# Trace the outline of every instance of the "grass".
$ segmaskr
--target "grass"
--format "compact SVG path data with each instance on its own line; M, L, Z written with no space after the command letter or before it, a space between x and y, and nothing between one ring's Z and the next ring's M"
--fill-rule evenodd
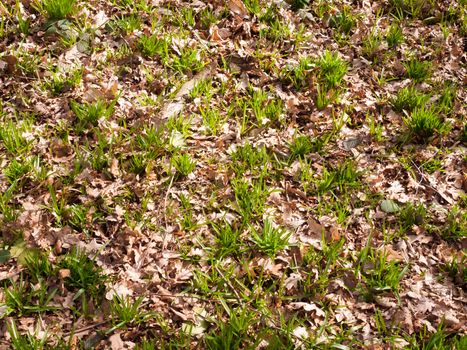
M391 7L391 12L399 18L409 17L411 18L428 17L433 7L436 2L432 1L412 0L390 0L389 3Z
M282 74L286 82L290 82L296 90L300 90L306 87L310 82L309 80L311 68L313 67L313 62L311 58L306 57L300 59L298 65L294 66L287 67Z
M34 334L28 333L25 335L19 334L18 330L14 321L10 321L8 325L8 332L12 340L12 344L14 348L19 350L22 349L41 349L45 347L47 341L47 337L45 336L40 337L38 334Z
M102 273L102 269L96 266L95 262L87 256L85 252L77 248L74 248L60 260L58 266L62 269L69 271L64 279L65 286L73 290L77 291L75 298L81 295L83 296L83 301L85 296L88 296L97 301L101 298L105 288L104 283L106 280L106 276Z
M295 11L297 11L304 8L310 4L310 1L308 0L293 0L292 3L292 9Z
M25 138L22 134L31 130L32 124L32 120L24 119L22 121L14 122L13 120L9 120L2 123L2 127L0 130L0 141L2 141L3 146L9 153L14 154L22 154L28 151L31 145L31 141Z
M377 28L372 28L372 29L363 40L362 45L362 52L364 56L374 61L379 50L382 43L383 38L381 33L378 32Z
M354 163L350 162L344 162L329 170L325 168L320 179L317 184L317 192L321 194L331 191L337 190L344 193L346 189L354 187L361 185L359 179L361 173L355 167Z
M326 50L316 61L316 65L319 69L318 76L324 84L327 89L334 88L338 87L347 71L347 65L345 61L335 52L331 52Z
M400 263L394 260L388 260L387 256L384 252L376 250L368 245L367 245L358 253L357 262L357 271L362 275L362 282L358 287L362 296L366 300L373 300L376 295L389 291L393 292L398 297L399 284L401 280L409 270L408 266L403 267Z
M172 158L172 163L175 168L176 169L178 174L182 176L187 176L195 170L196 166L196 162L191 159L190 155L186 154L179 154Z
M115 18L109 25L113 28L122 32L126 35L128 35L132 33L136 30L140 29L142 25L141 20L138 16L134 15L129 15L127 16L123 16ZM145 37L146 39L141 40L143 41L147 39L147 37Z
M287 247L290 234L288 234L283 230L279 228L274 227L274 223L268 220L265 220L262 228L261 233L254 228L250 228L252 229L252 239L259 251L263 252L273 258L274 258L277 253Z
M253 219L259 218L265 211L266 200L270 191L267 187L264 180L260 179L252 183L251 184L243 179L233 179L232 185L235 196L236 204L238 208L238 211L242 218L244 224L248 223Z
M292 141L289 145L290 152L290 156L291 160L300 159L304 158L307 154L313 151L314 147L314 145L311 138L305 135L298 135L294 137Z
M93 103L79 103L71 99L70 104L70 108L74 113L76 117L75 130L78 134L97 126L100 119L109 118L113 114L116 102L116 100L110 103L102 100L98 100Z
M467 222L467 217L466 213L462 209L457 206L455 206L452 211L448 213L445 224L441 228L441 234L445 239L450 240L461 240L467 236L466 224Z
M43 0L40 4L47 14L48 18L51 20L57 20L64 19L73 14L76 9L76 0Z
M403 207L399 214L400 231L405 232L409 231L415 225L423 225L427 214L426 207L422 204L414 205L410 203Z
M44 84L44 88L52 94L52 96L58 96L65 92L72 90L76 86L80 84L83 70L82 67L78 67L67 72L52 72L49 78L45 79Z
M240 231L227 222L225 221L218 224L213 223L212 226L216 236L215 240L217 245L217 256L221 257L221 258L226 256L231 255L239 254L242 249L240 238Z
M399 23L395 22L389 28L387 32L386 37L385 39L388 46L388 47L393 48L401 44L404 40L404 36L402 30Z
M463 171L467 133L462 75L455 68L462 59L462 42L465 31L465 1L388 0L369 7L356 1L287 1L259 0L199 2L109 0L97 2L40 0L30 2L0 1L0 319L5 320L0 348L27 349L73 349L118 347L119 340L134 349L258 349L463 348L462 297L465 282L466 201ZM413 325L398 320L399 314L410 308L422 282L424 303L434 309L414 316Z
M416 58L413 58L403 63L406 71L406 76L411 79L416 83L422 82L426 80L430 77L432 68L432 63L428 61L421 61Z
M154 316L150 313L140 310L143 301L143 297L140 297L135 300L132 300L131 297L123 297L118 295L115 295L110 304L110 314L112 318L113 327L107 332L110 333L117 329L122 328L128 325L137 325L142 323Z
M409 117L404 118L404 121L408 128L410 133L420 142L426 142L431 137L437 134L442 134L446 132L449 127L447 123L441 119L437 111L433 108L420 107L413 110Z
M140 37L138 42L138 46L141 51L143 55L149 58L155 57L159 57L163 63L167 62L169 55L169 49L170 41L165 38L160 38L155 35L147 36L149 35L144 35Z
M421 92L412 86L402 88L398 91L396 96L392 99L391 104L394 110L398 112L406 111L411 112L415 109L419 107L423 107L427 103L430 98L430 96Z
M457 87L451 82L446 82L444 85L442 90L436 102L437 108L438 109L440 113L448 115L451 113L457 96Z
M232 169L236 174L240 176L245 173L249 171L256 174L262 169L267 166L270 161L270 157L265 147L255 147L248 143L237 148L230 156L232 163Z
M341 33L345 35L349 35L356 25L356 19L351 10L349 6L344 6L341 10L336 12L335 14L330 17L329 25L334 28L335 28Z

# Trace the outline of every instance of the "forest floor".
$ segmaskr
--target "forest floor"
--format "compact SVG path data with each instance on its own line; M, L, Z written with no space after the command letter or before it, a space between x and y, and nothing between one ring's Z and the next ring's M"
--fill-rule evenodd
M393 349L466 349L467 137L467 0L391 0L294 0L161 1L157 0L5 0L0 3L0 337L0 349Z

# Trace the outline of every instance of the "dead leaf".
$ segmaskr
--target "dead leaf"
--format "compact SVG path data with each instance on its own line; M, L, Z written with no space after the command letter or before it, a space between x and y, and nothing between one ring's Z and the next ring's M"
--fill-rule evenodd
M5 69L8 74L13 74L16 68L17 59L16 56L10 55L5 55L4 57L3 55L1 62L5 62L6 64L6 65Z
M118 78L116 77L112 77L107 84L105 84L102 86L104 90L103 93L104 97L108 100L113 100L116 98L118 91Z
M94 28L98 28L102 26L109 21L109 19L106 14L105 11L101 10L95 15L93 24Z
M302 309L308 312L314 311L318 317L325 317L326 313L320 308L313 303L301 302L293 302L288 305L293 309L295 310L300 309Z
M248 10L244 4L241 0L227 0L227 5L230 10L231 11L235 14L243 18L248 17Z
M404 260L403 256L398 252L394 250L391 246L385 246L381 249L387 260L390 261L395 261L400 262Z
M322 235L325 231L325 227L319 223L314 219L310 217L308 220L308 226L310 233L311 233L316 236L317 234L320 238Z
M336 242L340 240L341 238L340 232L338 226L332 226L330 230L330 237L332 242Z
M120 336L120 333L116 333L109 337L110 345L112 350L121 350L125 349L124 344Z
M64 278L70 277L71 273L72 272L68 269L60 269L59 272L59 277L62 279L66 279Z

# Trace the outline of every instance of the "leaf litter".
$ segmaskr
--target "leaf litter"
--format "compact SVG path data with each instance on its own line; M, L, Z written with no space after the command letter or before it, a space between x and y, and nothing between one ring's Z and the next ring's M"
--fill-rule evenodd
M466 192L467 186L465 100L466 59L462 46L467 8L462 0L425 4L419 12L404 1L187 1L173 0L133 3L125 1L76 2L73 12L56 21L50 21L45 2L7 1L0 6L0 189L0 279L4 291L0 292L0 346L7 348L29 336L52 347L83 348L111 349L180 347L186 348L288 348L402 348L426 343L435 332L459 348L465 334ZM415 126L410 101L401 100L402 113L393 108L402 88L409 86L430 96L428 103L447 127L428 130L430 119ZM63 264L72 255L90 270ZM424 75L421 62L430 62L431 75L417 80L415 74ZM342 79L333 74L341 59L346 68ZM80 118L72 104L77 103L86 113ZM18 304L13 297L18 290L26 297ZM89 283L83 273L103 278ZM93 294L95 282L103 289ZM73 281L75 269L82 275Z

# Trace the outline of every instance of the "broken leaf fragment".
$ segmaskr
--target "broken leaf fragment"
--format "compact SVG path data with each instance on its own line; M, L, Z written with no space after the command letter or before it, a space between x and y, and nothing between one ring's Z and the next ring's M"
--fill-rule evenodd
M381 204L381 210L386 213L393 213L398 212L400 208L399 207L394 201L390 200L383 200Z
M10 259L11 255L9 251L10 250L1 249L0 252L0 264L6 262Z
M170 136L169 141L170 146L176 149L181 148L185 145L185 140L183 136L179 131L175 130L173 130Z
M349 137L343 141L343 146L345 150L350 150L356 147L361 143L361 139L360 139L356 137Z

